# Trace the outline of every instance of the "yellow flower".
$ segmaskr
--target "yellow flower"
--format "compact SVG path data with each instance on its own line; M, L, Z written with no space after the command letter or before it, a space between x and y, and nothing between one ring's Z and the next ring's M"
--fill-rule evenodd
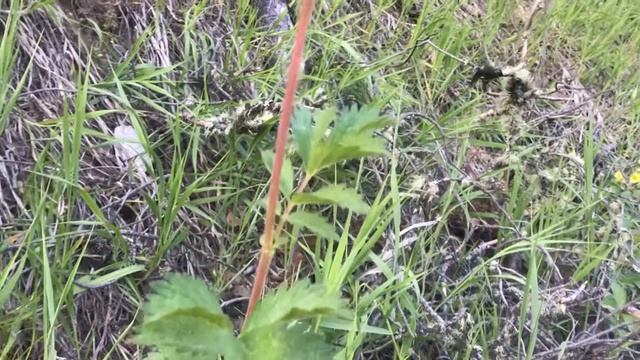
M640 169L637 169L630 175L629 180L630 184L636 184L640 183Z
M621 171L620 172L619 170L615 172L614 175L615 182L619 184L624 182L625 181L624 176Z

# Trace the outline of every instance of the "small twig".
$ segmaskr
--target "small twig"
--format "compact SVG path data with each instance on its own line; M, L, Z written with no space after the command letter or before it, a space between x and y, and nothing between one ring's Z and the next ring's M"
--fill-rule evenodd
M498 274L498 280L499 278L498 287L499 287L501 300L502 300L504 305L508 307L509 306L509 302L508 302L504 293L504 282L501 268L499 264L496 264L495 269Z
M546 95L538 95L537 98L543 100L552 101L556 101L567 102L572 100L571 98L565 97L557 97Z
M449 52L441 48L434 43L432 41L427 39L428 40L424 40L424 43L431 45L434 48L444 54L463 64L464 65L469 65L470 61L461 58L456 56Z
M430 228L432 227L441 221L441 217L439 215L436 219L429 221L417 223L411 225L407 227L400 231L399 235L402 237L403 236L409 232L419 228Z
M441 316L431 306L427 300L423 297L416 290L416 296L423 308L431 318L430 320L434 322L440 332L444 334L447 330L447 324Z
M399 251L402 249L410 246L420 238L417 236L413 236L408 238L401 241L396 248L393 249L385 250L381 255L382 260L385 262L390 261L394 253ZM436 225L441 221L442 217L438 217L431 221L422 222L411 225L404 229L400 231L399 236L404 237L408 233L412 231L420 228L424 228L428 229Z
M445 142L447 137L444 130L440 124L426 115L422 113L418 112L409 112L407 113L402 114L402 118L404 119L416 117L416 118L420 118L427 121L431 124L437 129L443 140Z
M221 308L224 308L230 305L248 300L250 298L245 296L246 297L238 297L230 299L226 301L223 301L220 305Z
M382 344L374 348L368 350L362 351L362 354L365 355L373 354L377 354L394 343L393 339L392 339L382 343Z
M611 327L606 329L587 338L564 346L564 351L570 350L569 351L578 349L586 346L593 345L601 343L608 344L610 343L617 344L619 340L613 339L606 339L600 338L605 335L613 332L629 325L629 323L623 323ZM557 348L545 351L535 355L535 358L544 358L549 355L556 354L562 351L562 347L557 347Z
M467 65L471 62L456 56L438 46L429 39L424 39L415 43L411 50L409 54L400 64L394 65L394 67L398 67L403 65L407 63L411 59L417 48L425 45L429 45L445 55L446 55L463 64L463 65Z
M554 270L554 274L556 282L557 281L564 281L564 279L561 272L556 263L551 255L545 247L537 244L537 248L544 254L547 265Z
M508 107L504 107L500 109L492 109L482 113L478 116L479 120L484 120L494 116L502 115L508 111Z
M561 110L538 116L538 117L531 120L530 119L530 123L536 124L540 121L547 120L564 117L569 114L577 110L586 105L591 101L592 101L594 97L591 97L575 105L568 108L562 109Z

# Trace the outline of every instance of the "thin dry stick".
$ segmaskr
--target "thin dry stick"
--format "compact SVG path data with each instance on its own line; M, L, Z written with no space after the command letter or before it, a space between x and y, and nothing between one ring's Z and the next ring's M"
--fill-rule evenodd
M285 149L289 128L289 123L293 108L303 55L306 33L311 17L314 4L314 0L303 0L300 8L300 12L288 75L288 81L281 111L281 116L276 139L276 148L268 197L264 233L262 237L262 248L245 318L245 326L262 294L273 255L273 239L276 207L279 196L279 186L282 166L285 153Z

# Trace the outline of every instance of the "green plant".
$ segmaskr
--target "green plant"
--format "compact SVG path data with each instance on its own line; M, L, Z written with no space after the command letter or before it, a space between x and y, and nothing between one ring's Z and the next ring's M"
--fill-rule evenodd
M140 344L157 346L159 358L180 359L210 358L219 354L231 359L253 358L255 354L272 354L273 359L306 358L324 359L333 357L333 348L309 331L311 323L303 321L319 316L336 316L344 309L336 289L329 291L321 284L311 285L303 279L288 289L283 287L257 304L255 310L248 312L242 331L237 338L233 338L231 322L220 310L217 298L209 292L203 282L170 273L167 280L154 284L154 294L150 297L145 310L145 318L136 340ZM369 207L358 192L344 184L325 185L314 191L306 191L312 178L322 170L341 161L385 153L383 143L372 135L374 131L389 122L376 109L365 107L361 109L352 108L339 114L334 107L314 113L301 109L297 111L293 123L295 149L302 161L303 177L294 192L294 169L289 159L284 160L278 187L284 198L286 204L280 214L272 238L279 239L287 224L312 231L320 238L337 241L341 237L330 223L320 214L301 208L316 205L334 205L358 213L366 213ZM270 169L274 155L269 151L263 151L263 161ZM277 241L268 249L270 259L278 246L286 242Z
M263 359L296 359L300 358L329 359L333 357L337 348L326 343L313 329L309 319L325 316L345 315L343 303L335 286L329 289L320 283L312 285L306 280L295 282L291 288L282 287L259 303L265 285L267 272L274 254L278 247L286 242L278 241L289 223L294 228L306 228L322 239L338 241L341 237L330 223L319 213L308 211L306 206L329 205L340 207L356 213L366 213L370 208L359 193L345 184L328 184L314 191L307 191L313 178L323 170L344 161L387 153L382 140L376 137L373 132L391 123L375 107L352 108L340 111L333 107L313 113L303 108L297 108L292 125L294 151L302 161L300 182L294 188L294 168L290 159L284 157L301 59L305 31L311 12L312 0L302 4L300 25L298 29L276 142L276 152L262 151L262 159L271 173L271 182L267 202L264 234L261 239L262 249L244 324L239 336L234 337L232 323L221 311L217 297L210 293L203 282L183 276L170 274L165 281L155 283L145 309L144 320L135 339L140 345L153 345L157 351L150 357L164 359L209 359L215 356L223 356L227 359L250 359L258 356ZM278 207L280 192L284 198L284 207Z
M228 359L295 359L300 358L329 359L335 351L334 347L325 343L321 337L310 331L312 324L306 320L319 315L328 316L336 315L344 309L344 305L338 296L327 294L321 285L312 285L302 280L289 289L282 288L266 297L256 308L254 314L238 337L234 337L232 324L228 317L222 313L217 296L210 292L203 282L184 275L169 274L165 280L154 283L151 295L145 307L145 319L135 340L138 344L153 345L157 351L150 354L150 359L211 359L221 355Z
M32 64L33 58L31 58L24 72L15 85L11 90L11 78L15 69L16 62L18 58L18 51L15 51L17 30L21 15L22 1L15 0L10 2L7 21L3 26L2 38L0 38L0 135L2 134L8 122L10 113L15 105L21 90L24 86Z

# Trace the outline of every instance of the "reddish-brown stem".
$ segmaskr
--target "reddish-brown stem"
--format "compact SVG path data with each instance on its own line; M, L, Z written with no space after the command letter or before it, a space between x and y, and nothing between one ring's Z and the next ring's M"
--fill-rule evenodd
M279 186L282 167L289 128L289 122L293 111L295 95L298 83L303 56L304 43L314 4L314 0L302 0L289 69L287 84L281 110L281 115L277 133L275 154L269 189L264 231L262 238L262 248L245 318L244 324L246 324L263 292L273 253L273 240L276 208L279 196Z
M277 239L282 231L286 222L288 216L293 209L295 205L293 202L288 202L287 206L283 212L278 225L274 233L273 237ZM304 191L308 184L312 176L306 175L301 182L297 188L296 193L300 193Z

